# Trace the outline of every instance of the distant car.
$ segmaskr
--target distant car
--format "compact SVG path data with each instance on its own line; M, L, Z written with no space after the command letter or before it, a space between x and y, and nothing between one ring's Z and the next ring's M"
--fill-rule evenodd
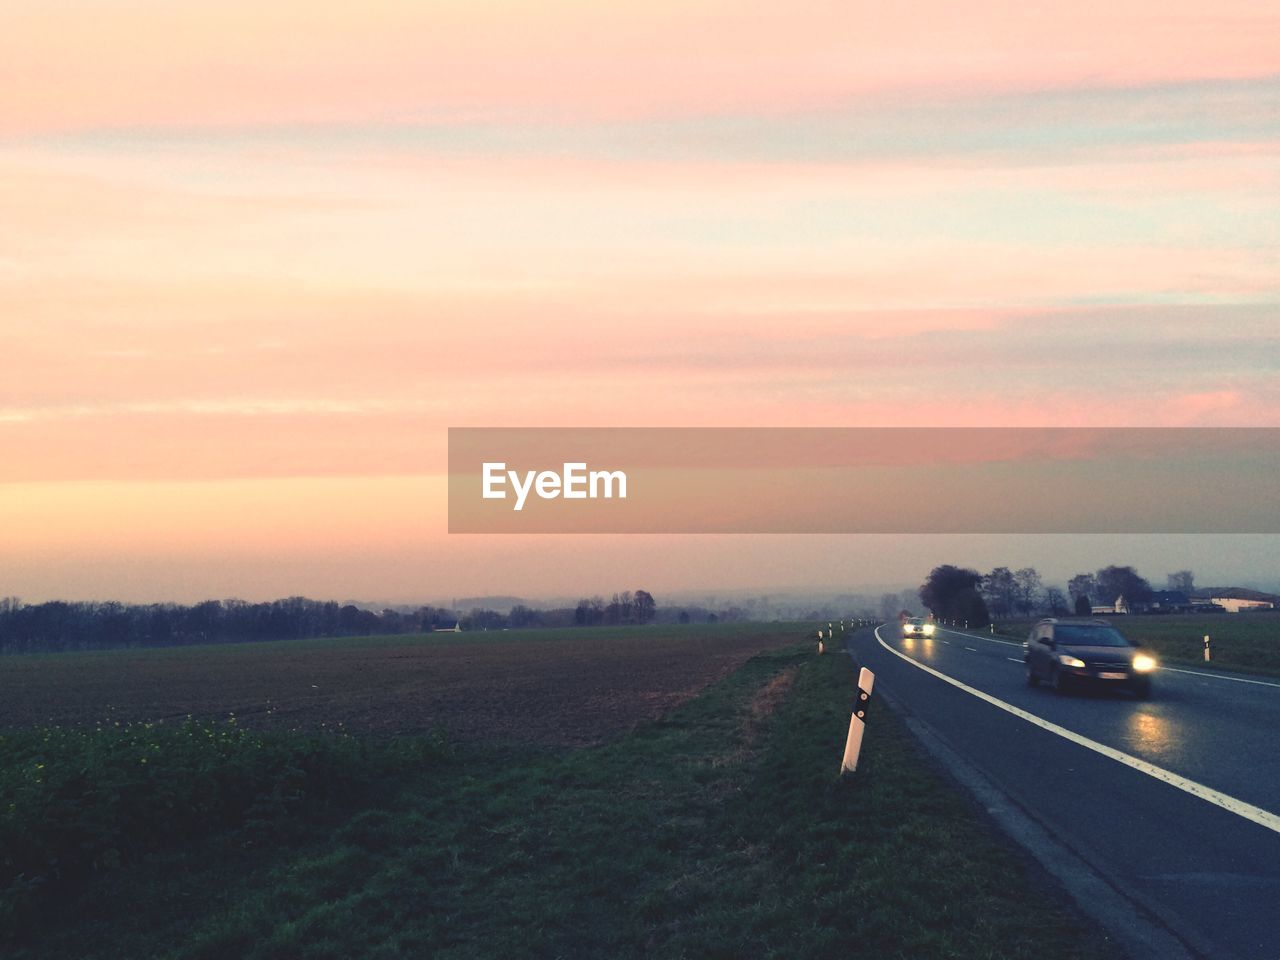
M1093 683L1129 689L1137 696L1145 699L1151 695L1151 674L1159 666L1153 656L1125 637L1113 626L1102 619L1042 619L1031 628L1024 649L1027 684L1036 686L1043 681L1060 693L1073 684Z
M916 618L904 619L903 626L903 633L904 637L932 637L934 633L935 627L933 623L928 622L923 618Z

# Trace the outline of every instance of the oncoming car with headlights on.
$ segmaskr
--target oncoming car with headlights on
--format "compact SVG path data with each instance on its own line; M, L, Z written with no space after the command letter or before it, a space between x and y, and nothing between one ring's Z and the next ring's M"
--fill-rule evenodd
M1075 683L1093 683L1124 688L1145 699L1151 694L1151 674L1159 667L1153 656L1128 639L1109 623L1102 620L1049 618L1041 620L1032 627L1024 646L1026 678L1029 685L1036 686L1043 680L1059 693Z
M915 617L917 618L908 618L904 620L902 625L904 638L917 637L930 638L934 635L935 629L935 624L926 621L924 618Z

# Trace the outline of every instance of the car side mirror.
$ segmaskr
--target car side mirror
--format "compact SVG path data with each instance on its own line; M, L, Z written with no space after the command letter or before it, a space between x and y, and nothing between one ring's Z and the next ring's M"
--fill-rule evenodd
M1050 649L1056 649L1056 641L1052 638L1046 638L1045 642Z

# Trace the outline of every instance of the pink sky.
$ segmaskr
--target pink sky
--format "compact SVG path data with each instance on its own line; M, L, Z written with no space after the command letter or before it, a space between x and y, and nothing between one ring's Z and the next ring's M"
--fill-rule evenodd
M839 564L819 563L803 538L685 538L688 568L649 538L450 538L445 534L444 453L448 426L1280 425L1278 246L1280 215L1280 11L1255 3L911 4L544 3L221 4L58 0L0 11L0 444L0 595L161 599L299 594L410 599L482 592L567 594L628 588L915 581L938 559L927 540L842 540ZM1134 545L1135 561L1251 574L1254 550L1179 539L1208 551ZM962 563L999 555L998 541L949 542Z

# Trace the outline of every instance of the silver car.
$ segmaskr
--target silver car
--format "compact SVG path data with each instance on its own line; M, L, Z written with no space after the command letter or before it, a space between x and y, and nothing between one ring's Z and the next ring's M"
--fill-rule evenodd
M935 630L935 625L927 621L924 618L916 617L904 620L902 627L904 637L912 637L931 638Z

